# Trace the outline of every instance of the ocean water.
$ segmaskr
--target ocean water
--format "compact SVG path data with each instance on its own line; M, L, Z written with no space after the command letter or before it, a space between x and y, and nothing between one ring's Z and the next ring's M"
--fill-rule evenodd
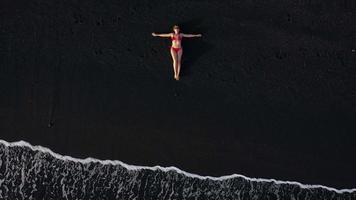
M145 199L154 200L207 200L214 199L218 200L229 199L258 199L269 200L278 199L282 200L315 199L356 200L356 189L337 189L319 185L306 185L296 182L281 181L270 179L249 178L242 175L235 174L230 176L218 177L200 176L186 172L174 167L150 167L129 165L120 161L98 160L93 158L79 159L60 155L44 147L31 145L24 141L9 143L0 139L0 199L12 200L23 199L42 199L46 200L73 199L91 199L99 200L104 199L141 200Z

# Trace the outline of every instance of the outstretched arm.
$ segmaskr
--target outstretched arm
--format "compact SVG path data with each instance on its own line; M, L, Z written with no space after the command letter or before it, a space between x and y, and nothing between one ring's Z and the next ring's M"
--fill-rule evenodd
M152 33L152 36L165 37L171 37L172 34L171 33L161 34Z
M194 37L202 37L202 34L186 34L182 33L182 36L185 37L191 38Z

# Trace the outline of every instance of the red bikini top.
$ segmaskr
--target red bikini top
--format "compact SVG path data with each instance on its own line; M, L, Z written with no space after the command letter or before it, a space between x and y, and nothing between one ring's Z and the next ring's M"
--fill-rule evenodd
M174 34L173 37L171 37L172 42L173 40L177 40L177 39ZM179 40L183 39L181 38L183 37L179 35Z

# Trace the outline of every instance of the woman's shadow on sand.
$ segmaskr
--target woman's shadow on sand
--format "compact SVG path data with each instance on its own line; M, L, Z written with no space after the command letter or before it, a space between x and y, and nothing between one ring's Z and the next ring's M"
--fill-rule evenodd
M208 43L206 38L208 34L208 28L201 25L202 19L193 19L188 21L182 22L178 24L180 26L183 33L192 34L202 34L202 37L186 38L184 38L183 45L182 65L182 67L180 73L182 76L186 76L190 74L191 70L191 69L194 64L201 56L209 51L210 51L215 48L212 44Z

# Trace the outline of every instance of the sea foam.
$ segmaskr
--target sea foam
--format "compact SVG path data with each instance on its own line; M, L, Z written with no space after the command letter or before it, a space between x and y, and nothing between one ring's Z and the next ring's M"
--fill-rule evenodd
M205 176L189 173L173 166L169 167L153 166L154 167L130 165L117 160L101 160L89 157L84 159L75 158L58 154L45 147L32 145L25 141L11 142L0 140L0 198L11 199L56 199L60 198L67 199L247 199L352 199L356 199L356 189L338 189L321 185L308 185L293 181L284 181L272 179L252 178L237 174L219 177Z

